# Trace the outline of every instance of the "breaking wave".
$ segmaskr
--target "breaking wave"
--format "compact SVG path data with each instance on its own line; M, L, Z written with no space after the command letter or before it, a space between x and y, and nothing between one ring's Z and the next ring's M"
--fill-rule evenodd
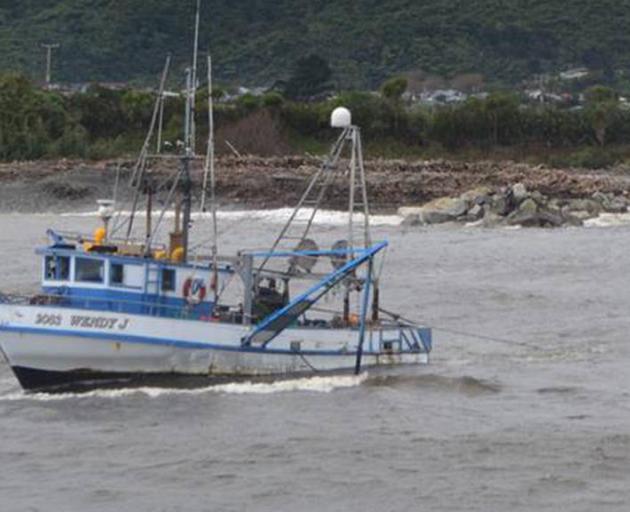
M630 213L622 213L618 214L610 213L601 213L598 217L584 221L584 226L589 228L600 227L612 227L625 226L630 224Z
M30 393L19 392L0 397L0 401L59 401L73 399L92 398L113 399L137 396L144 396L150 398L159 398L165 396L191 396L209 394L264 395L294 392L329 393L339 389L350 388L359 386L368 379L367 372L357 376L353 375L318 377L314 377L268 382L241 382L218 384L205 387L186 389L149 387L114 389L102 389L79 393Z
M275 224L284 224L290 217L294 210L293 208L278 208L280 209L258 210L218 211L218 219L228 221L237 221L249 219L253 219ZM315 223L334 226L346 225L348 221L348 212L325 210L319 210L315 217ZM371 224L377 226L399 226L403 220L402 216L395 215L370 215ZM62 217L98 217L98 211L90 211L86 212L70 212L61 214ZM305 208L300 210L296 219L302 222L309 221L313 209ZM194 220L211 219L211 212L202 213L196 212L192 214ZM353 217L358 223L363 220L363 214L357 213ZM167 211L164 218L174 218L174 211ZM137 212L136 217L144 217L146 212ZM122 216L128 215L130 212L123 211Z

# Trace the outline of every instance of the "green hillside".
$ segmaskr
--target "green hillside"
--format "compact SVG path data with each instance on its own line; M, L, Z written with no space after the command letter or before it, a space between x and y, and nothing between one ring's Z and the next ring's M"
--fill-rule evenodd
M219 81L263 86L285 77L297 59L313 52L330 61L339 88L373 87L395 73L417 70L447 76L470 72L481 73L491 82L514 83L534 73L584 65L609 72L630 67L630 0L398 0L204 0L202 48L212 47ZM171 51L181 67L190 54L193 11L193 0L0 0L0 71L17 70L39 77L43 74L44 51L38 45L48 41L63 43L56 56L55 77L65 81L115 80L154 81L166 53Z

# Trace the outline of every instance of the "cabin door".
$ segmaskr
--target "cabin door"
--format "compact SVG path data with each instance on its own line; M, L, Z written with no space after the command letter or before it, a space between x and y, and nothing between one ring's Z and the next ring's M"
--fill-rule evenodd
M159 266L150 264L146 266L145 287L145 295L152 296L159 296L161 292L161 270Z

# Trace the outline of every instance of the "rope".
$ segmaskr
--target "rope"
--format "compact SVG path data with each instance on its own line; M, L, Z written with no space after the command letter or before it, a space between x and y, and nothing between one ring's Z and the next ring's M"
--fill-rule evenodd
M507 338L484 335L467 331L458 330L434 325L430 322L422 322L406 318L379 307L379 311L391 317L396 321L400 320L404 322L419 325L429 325L434 330L480 340L484 341L488 341L510 345L520 346L537 350L544 350L544 348L538 345L531 343Z
M484 335L463 331L455 330L442 327L432 327L434 330L467 337L484 341L488 341L510 345L520 346L537 350L545 350L541 346L527 342L515 340L514 339L502 338Z
M298 352L298 354L302 360L307 366L310 369L315 373L320 373L320 370L319 370L312 365L306 358L303 354Z

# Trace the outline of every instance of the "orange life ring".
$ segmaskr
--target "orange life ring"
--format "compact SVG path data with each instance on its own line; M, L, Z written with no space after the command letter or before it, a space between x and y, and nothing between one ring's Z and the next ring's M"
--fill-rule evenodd
M199 304L204 301L207 294L207 290L205 284L203 280L199 278L187 278L183 286L183 295L189 304Z

